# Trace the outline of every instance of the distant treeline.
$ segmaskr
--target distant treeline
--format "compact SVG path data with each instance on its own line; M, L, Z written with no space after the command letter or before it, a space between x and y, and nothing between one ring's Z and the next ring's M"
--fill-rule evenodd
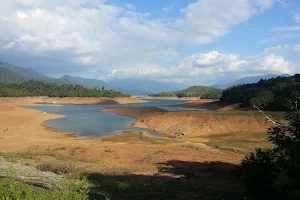
M300 96L300 74L295 75L290 77L280 77L274 78L267 80L261 80L257 83L253 84L249 84L234 86L224 91L220 99L220 101L231 104L236 103L241 103L247 106L254 105L263 109L268 110L286 111L300 106L299 104Z
M176 91L170 92L164 92L156 94L151 94L148 96L161 97L180 97L178 98L185 97L198 97L202 99L218 99L220 98L222 94L222 90L217 88L204 86L193 86L183 90Z
M130 95L127 95L120 92L116 92L111 90L106 90L104 87L100 88L89 89L79 85L69 85L67 84L59 85L51 83L47 83L40 81L35 80L31 80L21 83L12 83L10 84L0 83L0 97L15 97L38 96L61 97L107 97L111 98L118 97L130 97Z

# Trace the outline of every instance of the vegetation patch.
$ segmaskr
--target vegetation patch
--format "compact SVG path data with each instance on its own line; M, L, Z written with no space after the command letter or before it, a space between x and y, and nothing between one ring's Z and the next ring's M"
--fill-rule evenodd
M63 97L107 97L111 98L120 97L130 97L130 95L127 95L120 92L116 92L111 90L106 90L104 87L100 88L97 87L92 89L86 88L84 86L76 85L70 85L66 84L60 85L52 83L46 83L41 81L33 80L20 83L0 83L0 97L17 97L36 96Z
M54 173L62 175L64 174L73 173L77 171L76 167L70 163L68 161L68 163L50 162L45 162L47 163L42 163L38 165L37 164L37 169L41 170L42 171L54 172Z
M263 148L270 149L274 147L272 143L268 141L267 134L266 132L240 132L238 133L232 133L224 135L218 136L210 136L204 137L202 138L210 140L206 142L205 143L210 146L224 151L228 151L238 153L245 154L253 151L257 148Z
M217 88L205 86L193 86L183 90L176 91L170 92L164 92L156 94L152 94L148 96L161 97L180 97L178 98L185 97L198 97L202 99L218 99L221 97L222 93L223 90Z
M3 200L19 200L17 199L23 200L50 199L73 200L84 200L88 199L89 185L87 182L70 183L66 183L64 187L60 190L51 190L38 187L27 184L21 181L17 181L10 178L0 179L0 199Z
M224 90L220 99L221 102L232 104L239 103L244 107L248 107L254 105L260 108L265 110L288 111L292 108L300 106L295 104L295 100L299 99L300 93L300 74L295 75L290 77L280 77L274 78L267 80L261 80L257 83L234 86L226 90Z

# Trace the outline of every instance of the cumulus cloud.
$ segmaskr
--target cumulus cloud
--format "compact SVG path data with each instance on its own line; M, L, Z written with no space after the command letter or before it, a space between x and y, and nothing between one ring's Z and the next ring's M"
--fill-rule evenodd
M272 6L276 0L198 0L181 9L181 17L174 19L149 17L150 13L137 12L133 5L125 5L119 6L104 0L13 0L0 4L0 25L5 31L0 31L0 54L8 52L17 56L22 54L28 57L25 63L31 63L38 58L38 66L48 67L47 72L52 74L68 72L87 74L101 79L132 78L136 77L169 81L203 83L209 84L219 79L225 79L229 76L242 76L251 74L272 73L292 73L294 69L292 63L270 51L251 59L232 53L223 53L216 51L194 54L185 58L175 66L166 68L160 65L150 64L154 61L163 57L177 55L177 49L191 45L199 45L215 41L229 32L233 26L245 22L254 15L259 14ZM276 27L270 32L293 32L298 31L299 27ZM162 10L166 12L171 11L175 7L171 5Z
M288 44L284 45L280 45L264 49L264 53L267 54L273 53L271 54L278 53L276 54L280 53L295 52L300 52L300 44Z
M166 69L160 67L156 65L151 65L143 63L133 66L128 66L124 69L118 70L114 70L106 77L111 78L131 78L137 75L141 78L154 78L165 81L179 80L182 82L204 84L212 84L221 79L228 79L229 76L240 77L251 75L256 75L268 73L283 74L292 74L295 70L293 64L282 57L275 54L262 54L254 58L248 58L235 54L221 53L217 51L211 51L207 53L200 53L194 54L185 58L176 66Z
M35 55L43 56L49 60L64 55L64 63L72 63L77 60L79 65L84 63L95 67L112 66L119 66L124 63L135 63L149 61L163 56L176 54L178 48L190 45L207 43L215 40L229 32L231 27L246 21L252 16L273 6L274 0L242 0L199 0L183 9L182 18L176 19L148 19L149 14L132 11L132 5L126 5L125 8L114 4L105 3L105 1L85 0L11 0L1 4L0 9L0 25L5 31L0 33L0 46L4 47L0 51L7 50L19 52L31 52ZM81 62L81 57L93 56L93 62Z

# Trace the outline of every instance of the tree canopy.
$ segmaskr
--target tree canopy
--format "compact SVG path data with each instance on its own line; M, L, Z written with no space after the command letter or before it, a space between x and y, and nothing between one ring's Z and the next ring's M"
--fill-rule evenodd
M104 88L98 88L98 87L91 89L78 85L70 85L66 84L60 85L52 83L46 83L41 81L33 80L20 83L9 83L11 84L0 83L0 97L14 97L37 96L61 97L108 97L112 98L117 97L131 97L128 95L120 92L116 92L111 90L107 90Z
M250 197L246 199L282 199L293 200L300 199L300 124L300 115L299 111L291 113L286 117L290 124L285 125L279 123L275 126L269 129L269 140L276 146L272 149L263 150L258 148L256 152L249 155L243 160L240 169L240 175L242 184L244 187L246 192Z
M293 105L299 101L300 95L300 75L296 73L296 75L288 77L280 77L274 78L267 80L261 80L257 83L253 84L247 84L235 86L223 91L220 101L227 103L241 103L247 106L255 105L265 110L270 110L285 111L290 110Z
M222 93L222 90L217 88L205 86L193 86L183 90L176 91L170 92L164 92L156 94L152 94L148 96L161 97L180 97L178 98L185 97L199 97L202 99L219 99Z

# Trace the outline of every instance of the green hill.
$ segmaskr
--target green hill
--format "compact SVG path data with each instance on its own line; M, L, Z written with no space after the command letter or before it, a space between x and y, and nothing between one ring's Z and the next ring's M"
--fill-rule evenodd
M64 79L69 81L75 84L84 86L89 88L93 88L97 87L101 88L102 86L106 88L106 89L110 89L117 90L105 82L100 80L94 79L88 79L80 77L73 77L68 75L64 75L61 79Z
M300 75L296 73L296 75L288 77L278 77L267 80L262 80L257 83L253 84L248 84L235 86L228 89L224 91L220 99L223 103L231 103L229 104L239 103L245 106L249 106L254 105L261 108L261 109L283 111L299 108L300 104Z
M24 82L20 83L0 83L0 97L14 97L37 96L61 97L107 97L111 98L118 97L129 97L129 95L124 94L120 92L116 92L111 90L107 90L98 88L90 89L83 86L77 85L71 85L65 84L61 85L34 80Z
M22 76L21 76L14 72L6 69L4 68L0 68L0 82L5 83L18 83L26 81L26 79Z
M43 81L48 83L67 84L72 84L72 82L62 78L57 79L48 77L32 69L27 69L13 65L7 63L1 62L0 63L0 82L3 83L17 83L30 80L38 80Z
M181 98L182 97L198 97L202 99L219 99L222 93L222 90L217 88L205 86L193 86L186 89L170 92L164 92L156 94L152 94L148 96L161 97L177 97Z

